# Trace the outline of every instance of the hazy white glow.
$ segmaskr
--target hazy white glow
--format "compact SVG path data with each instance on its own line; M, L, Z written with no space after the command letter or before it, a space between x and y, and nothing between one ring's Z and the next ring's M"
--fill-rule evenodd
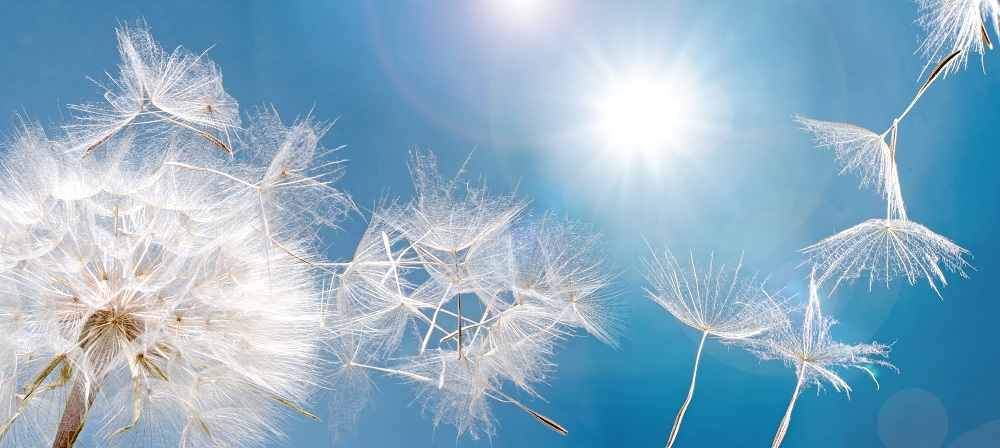
M497 15L501 16L503 20L509 23L521 25L527 25L537 21L545 15L550 6L551 0L491 0L492 8Z
M653 150L664 147L673 132L677 132L684 113L683 105L676 93L670 91L667 86L647 79L638 79L613 88L603 106L604 116L602 126L608 137L612 146L623 147L630 149Z
M515 14L531 14L543 2L540 0L499 0L508 11Z

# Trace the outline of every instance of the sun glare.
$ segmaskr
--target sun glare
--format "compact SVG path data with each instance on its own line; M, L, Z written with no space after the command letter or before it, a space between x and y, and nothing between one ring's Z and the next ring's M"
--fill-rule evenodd
M603 106L604 116L602 126L612 146L636 150L654 150L664 147L672 133L676 131L684 113L678 96L664 86L646 79L641 79L625 83L613 89Z
M590 185L603 193L606 201L620 200L639 191L656 190L685 175L685 171L699 165L712 152L729 137L732 116L729 96L713 75L683 56L679 56L670 62L651 58L637 58L633 61L620 61L597 59L599 69L590 73L579 88L586 111L574 111L580 118L576 145L569 146L580 159L570 164L569 173L589 179L601 179L600 185ZM566 159L560 159L559 165L567 165Z
M728 127L729 111L727 95L709 79L704 78L694 64L682 60L658 69L635 68L622 74L613 74L604 80L605 87L596 102L596 129L602 136L604 150L615 159L635 169L634 163L640 163L648 170L658 170L675 155L690 156L713 147L723 138Z

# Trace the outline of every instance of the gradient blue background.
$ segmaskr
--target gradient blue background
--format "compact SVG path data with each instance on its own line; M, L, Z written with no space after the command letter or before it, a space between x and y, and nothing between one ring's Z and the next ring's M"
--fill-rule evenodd
M433 428L407 388L382 380L375 408L364 413L356 432L336 435L338 447L453 446L534 447L662 447L686 392L698 336L643 296L637 258L646 254L643 235L655 246L734 260L742 253L749 268L772 274L771 284L803 299L804 271L797 250L858 222L885 214L883 202L851 177L839 176L831 152L816 149L791 120L792 114L853 123L881 132L906 105L919 85L924 61L914 54L921 38L915 3L904 0L746 0L624 1L550 0L553 13L533 24L517 24L498 15L488 0L298 1L294 2L0 2L0 112L57 122L66 104L98 97L90 80L118 70L114 27L142 15L165 48L181 45L198 52L215 44L209 55L223 70L226 88L245 107L272 103L285 118L310 111L324 119L340 118L325 140L327 146L348 145L340 154L351 161L341 185L364 207L386 194L407 196L412 190L404 161L412 147L430 148L439 155L442 173L453 173L474 147L469 173L486 177L492 188L529 197L535 210L550 209L593 224L610 239L631 317L631 332L620 351L588 338L569 339L557 357L558 372L532 407L570 429L567 438L552 432L513 406L495 405L500 427L494 440L455 439L454 427ZM952 276L941 301L926 284L847 285L822 303L840 322L833 334L844 342L895 341L890 358L902 373L879 371L880 391L862 371L844 372L853 395L807 390L798 401L785 445L819 447L870 446L1000 446L1000 380L997 222L1000 54L986 54L985 72L977 54L966 69L936 83L902 124L897 159L909 216L973 252L971 280ZM694 400L687 414L676 446L768 446L795 386L794 372L776 363L761 363L745 353L708 340ZM705 124L650 158L629 159L595 130L594 98L637 66L689 79L695 102L706 109L690 114ZM291 417L285 446L322 447L335 443L326 424ZM331 239L330 257L348 256L365 223L357 216ZM312 410L322 417L329 411L319 396Z

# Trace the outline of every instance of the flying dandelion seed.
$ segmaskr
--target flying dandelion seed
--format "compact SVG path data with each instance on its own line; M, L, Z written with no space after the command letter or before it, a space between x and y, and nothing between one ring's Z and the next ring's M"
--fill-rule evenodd
M881 196L891 202L890 206L897 210L904 210L901 196L898 191L898 179L895 175L894 161L889 146L885 141L885 134L879 135L867 129L850 124L824 121L798 116L794 119L803 125L805 130L815 135L814 141L818 147L827 147L834 150L836 160L842 167L840 174L853 173L860 177L861 187L874 187Z
M741 274L742 262L733 267L724 265L714 268L714 258L705 266L699 267L691 256L689 267L682 266L668 249L660 259L654 253L651 260L642 260L645 270L644 275L653 288L647 291L648 296L663 307L681 322L702 332L701 341L698 348L689 392L676 418L667 443L668 448L674 444L682 420L693 395L699 362L706 338L710 334L719 338L737 340L755 336L784 324L787 317L773 297L765 291L763 280Z
M919 23L928 33L918 50L928 61L935 61L945 54L958 51L962 52L956 63L947 68L947 72L955 72L967 65L968 54L975 52L984 56L986 48L992 49L993 45L987 30L987 22L992 22L994 32L1000 36L1000 3L996 0L916 0L919 6Z
M872 219L836 234L802 250L812 260L819 275L818 282L822 284L829 280L834 282L833 289L841 282L856 279L867 273L870 288L876 282L888 282L899 277L905 277L911 285L924 278L940 297L940 292L935 282L947 285L944 270L957 273L963 277L968 277L962 268L970 266L964 258L969 252L920 224L904 219Z
M900 189L895 161L899 124L912 109L933 82L948 67L953 65L962 50L958 50L940 61L903 112L893 120L892 125L883 134L877 134L865 128L850 124L817 120L795 115L795 120L803 125L805 130L813 134L816 145L833 149L838 163L842 165L841 174L852 172L860 177L862 187L874 187L882 197L887 200L888 214L890 218L895 217L905 219L905 210ZM891 141L887 144L885 139L888 135Z
M850 281L868 272L870 289L877 280L888 283L895 278L905 276L912 285L920 278L926 278L933 289L940 296L935 280L947 285L942 267L965 277L964 267L969 266L963 257L969 252L922 225L908 219L903 201L895 157L899 124L932 82L954 61L959 52L955 52L939 63L929 76L908 107L885 133L881 135L854 125L796 117L815 137L817 145L834 149L838 161L843 167L842 172L855 172L861 177L861 186L875 186L887 202L885 219L872 219L836 234L802 250L808 256L819 277L820 285L829 280L834 280L833 290L844 280ZM889 145L884 139L891 133Z
M67 140L51 139L40 125L23 122L5 147L0 186L0 446L197 446L258 446L282 437L278 423L289 409L310 416L304 409L319 382L321 282L309 259L316 256L308 229L322 222L312 216L340 217L351 201L332 187L339 168L317 144L325 128L307 119L286 128L275 115L264 113L256 118L246 146L231 148L227 134L241 132L235 101L222 91L220 71L207 58L179 49L167 56L152 39L143 22L118 30L123 62L114 90L105 95L108 105L75 107L80 115L64 127L71 132ZM294 199L326 197L317 207ZM218 148L225 149L235 157L219 157Z
M75 120L65 126L72 140L71 149L81 151L84 156L130 129L139 128L150 134L166 133L171 134L187 133L205 140L229 154L233 153L230 134L240 127L240 119L237 102L223 90L221 73L216 65L207 58L205 54L194 54L181 47L168 54L152 37L145 22L140 20L137 24L124 26L117 31L122 62L119 77L111 79L107 86L99 84L105 91L102 95L106 102L69 106L80 113Z
M551 360L558 343L580 329L615 347L622 329L622 309L612 288L612 277L600 237L587 228L549 215L531 216L523 211L526 203L509 195L491 195L484 185L463 181L460 174L449 181L439 175L433 155L416 152L410 165L417 196L407 204L383 203L375 211L352 261L338 265L330 295L329 332L338 367L332 380L337 403L358 402L354 409L370 404L370 373L387 374L413 386L426 414L437 424L453 424L461 434L493 436L496 428L491 406L502 402L519 407L540 423L563 435L569 432L553 420L527 407L512 395L538 396L533 387L546 380L555 366ZM419 329L415 353L402 349L407 327ZM348 428L357 416L343 416L334 426Z
M906 277L911 285L921 278L925 278L940 297L940 292L935 282L947 285L944 269L967 277L964 268L971 265L963 258L970 253L948 239L907 218L899 188L897 170L894 161L890 158L885 182L887 194L887 215L885 219L872 219L840 232L802 250L818 274L818 282L823 285L828 281L833 281L832 291L842 282L856 279L867 273L870 290L876 281L888 283L897 277Z
M851 367L863 370L871 375L877 386L874 373L871 369L877 365L895 370L893 365L881 358L887 358L890 346L876 343L851 345L836 342L831 338L830 329L837 322L821 313L818 295L818 283L810 276L809 302L805 308L801 327L795 328L789 323L754 337L727 341L745 348L764 360L781 360L787 366L796 368L797 383L790 402L772 445L776 448L780 445L787 431L795 402L802 391L812 385L822 390L824 383L831 385L838 392L842 390L849 395L851 388L834 369Z

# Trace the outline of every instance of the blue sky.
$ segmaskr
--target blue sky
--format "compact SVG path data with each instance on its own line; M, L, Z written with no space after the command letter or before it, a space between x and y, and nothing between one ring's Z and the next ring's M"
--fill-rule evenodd
M272 103L285 119L306 113L337 122L325 139L326 146L348 145L339 155L350 160L341 185L364 208L384 196L408 196L412 191L405 161L413 147L433 149L445 174L453 173L474 149L468 173L484 177L493 189L530 198L533 211L552 210L595 225L614 247L622 294L631 306L631 331L622 349L614 350L586 337L567 339L556 360L560 367L532 407L569 428L570 436L557 435L514 407L494 406L500 427L494 440L456 439L454 427L433 427L407 388L383 380L374 409L366 410L355 433L339 434L336 447L447 446L662 446L686 391L699 335L644 297L637 259L647 253L643 236L655 246L742 260L751 269L772 274L770 283L804 300L805 271L798 249L885 211L880 199L848 176L839 176L831 152L817 149L791 119L796 114L885 130L919 87L925 62L914 54L922 37L915 3L904 0L632 1L538 0L547 9L534 15L513 14L500 0L362 0L291 2L48 2L5 4L0 19L0 112L55 122L68 104L97 98L92 81L118 69L114 30L119 22L145 17L162 46L206 50L223 71L225 87L245 108ZM853 394L807 391L799 398L786 441L787 446L981 446L974 440L1000 440L1000 371L995 330L1000 308L991 283L1000 268L995 232L998 177L1000 55L988 53L984 61L974 54L967 69L937 81L902 124L897 159L909 216L973 253L970 280L951 275L941 300L926 284L846 285L822 303L841 322L833 334L846 342L894 342L890 359L902 373L879 372L880 389L861 371L844 373ZM761 446L771 440L796 383L793 370L763 362L709 339L700 369L698 387L676 446ZM607 96L638 78L663 82L673 90L669 139L647 150L627 150L601 127ZM327 424L290 417L287 446L333 446ZM357 215L329 239L331 259L349 256L364 226ZM329 414L320 395L312 410L321 417Z

